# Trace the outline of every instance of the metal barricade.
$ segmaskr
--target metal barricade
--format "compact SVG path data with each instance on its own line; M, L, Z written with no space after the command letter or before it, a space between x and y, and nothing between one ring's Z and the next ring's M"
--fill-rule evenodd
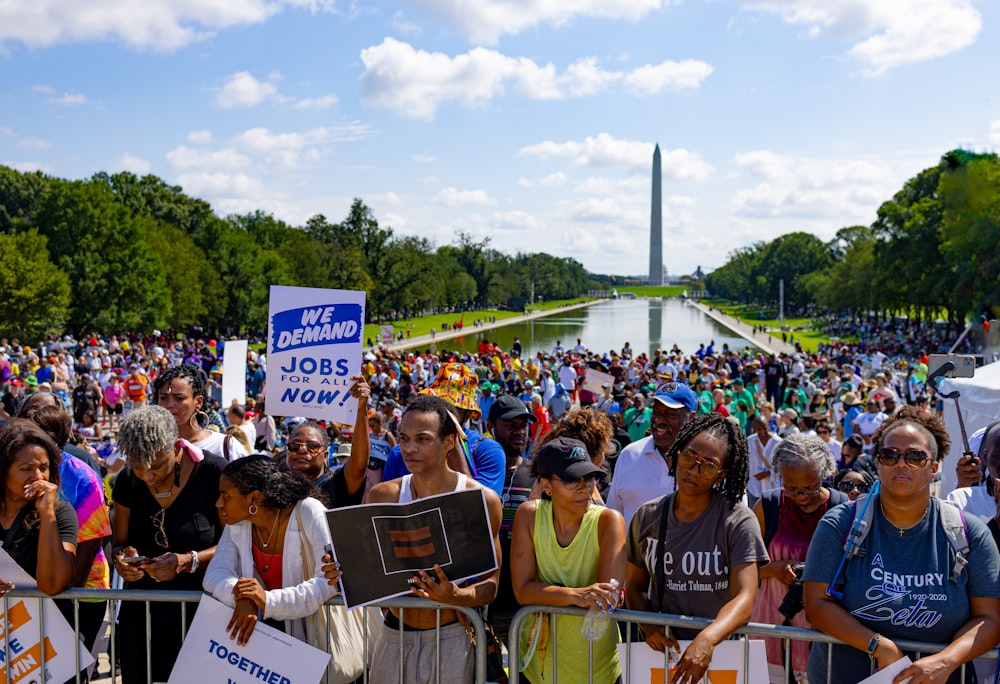
M3 614L0 626L3 630L3 645L4 663L9 663L12 655L8 617L10 605L22 598L73 600L73 619L71 625L76 639L80 640L79 600L107 600L110 632L108 649L111 681L116 682L118 677L117 660L117 604L122 601L145 603L146 663L147 681L152 681L152 670L150 645L152 632L149 606L154 603L181 603L181 636L185 637L188 603L197 604L205 593L196 591L157 591L126 589L90 589L72 588L53 598L36 589L15 588L5 595L0 602ZM464 615L475 635L475 684L486 684L486 664L487 642L483 619L477 609L439 604L415 597L398 597L393 599L373 604L374 608L400 608L400 622L408 609L435 609L436 613L435 641L440 642L440 610L452 610ZM39 612L39 624L40 662L43 681L47 679L45 669L45 640L46 632L44 614ZM366 611L364 623L365 662L370 662L371 656L368 649L370 632L381 629L381 619L375 625ZM442 674L440 666L440 649L438 649L437 684L448 681L448 673ZM406 680L402 662L403 644L401 639L400 648L400 668L399 683L404 684ZM336 596L327 602L327 606L343 606L342 597ZM81 682L79 648L76 654L77 683ZM363 677L364 683L370 682L367 669Z
M738 630L735 634L753 637L769 637L785 640L785 670L786 682L791 674L791 642L796 641L816 642L828 645L827 670L826 681L830 681L832 670L832 645L844 643L817 630L753 623L749 623ZM651 624L662 625L668 628L703 629L712 623L712 619L657 613L651 613L619 609L614 612L611 628L615 627L615 621L625 624L625 641L640 641L637 624ZM570 615L583 618L587 612L583 609L574 607L524 606L514 615L510 625L508 647L510 684L517 684L520 680L519 668L521 657L520 645L522 629L531 615ZM893 639L901 650L916 653L918 657L940 651L948 645ZM558 654L556 649L557 621L552 619L552 629L548 639L553 651L553 662L552 683L558 684ZM749 681L749 641L744 639L744 684L762 684ZM624 684L630 684L630 653L626 649L626 659L621 665ZM593 684L593 645L588 643L589 683ZM996 660L998 655L997 649L993 648L979 658ZM664 672L669 672L668 654L664 653ZM966 670L971 664L961 666L961 677L964 682ZM566 682L563 684L583 684L583 682Z

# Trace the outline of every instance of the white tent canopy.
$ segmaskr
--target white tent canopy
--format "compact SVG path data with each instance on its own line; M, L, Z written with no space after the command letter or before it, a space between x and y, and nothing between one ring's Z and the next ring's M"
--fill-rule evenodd
M964 421L967 434L970 438L974 432L1000 419L1000 362L995 362L977 369L973 378L944 379L938 384L942 392L947 394L957 390L961 393L958 402ZM945 496L956 487L955 466L964 448L955 400L944 399L944 419L953 445L942 465L942 478L941 497Z

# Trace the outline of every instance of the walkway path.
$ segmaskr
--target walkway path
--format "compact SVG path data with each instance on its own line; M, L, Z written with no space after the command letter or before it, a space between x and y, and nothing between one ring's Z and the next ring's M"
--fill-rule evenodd
M782 341L769 333L763 332L753 333L753 326L736 317L730 316L716 309L711 309L700 302L689 300L690 304L698 309L708 316L769 354L779 354L783 352L789 355L796 353L795 346Z
M524 322L541 317L559 314L609 300L603 299L595 299L590 301L562 306L557 308L537 311L513 317L503 318L491 323L487 323L474 327L470 325L459 330L438 331L434 336L429 335L423 335L396 342L389 346L390 351L400 351L415 348L425 348L432 344L437 344L466 335L473 335L505 326ZM380 347L367 347L365 351L373 351Z

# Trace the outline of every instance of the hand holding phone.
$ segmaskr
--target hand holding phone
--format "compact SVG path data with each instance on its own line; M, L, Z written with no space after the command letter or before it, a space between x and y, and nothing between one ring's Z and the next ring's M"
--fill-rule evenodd
M124 556L120 558L120 562L127 564L136 564L145 562L149 562L153 560L152 558L145 556L136 556L126 557Z

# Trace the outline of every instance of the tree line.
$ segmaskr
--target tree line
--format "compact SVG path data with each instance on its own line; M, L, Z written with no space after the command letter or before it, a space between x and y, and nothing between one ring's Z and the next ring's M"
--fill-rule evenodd
M841 228L828 243L806 232L795 232L732 251L726 263L706 277L707 288L715 295L742 302L773 306L779 301L779 281L783 280L786 306L800 308L813 304L832 310L860 314L871 312L905 312L932 318L946 313L949 320L958 324L978 315L996 316L1000 298L1000 157L955 149L943 155L938 164L924 170L906 182L902 189L880 206L873 224Z
M366 315L374 321L432 309L522 308L532 295L545 300L572 298L593 287L584 268L577 260L540 253L506 254L461 232L454 244L438 246L421 237L396 235L390 227L380 226L372 210L356 198L344 220L333 224L321 213L294 227L263 211L218 217L209 204L152 175L98 173L86 180L66 180L0 166L0 335L26 337L56 333L147 331L157 328L187 330L194 326L228 333L265 329L270 284L363 290L367 293Z

